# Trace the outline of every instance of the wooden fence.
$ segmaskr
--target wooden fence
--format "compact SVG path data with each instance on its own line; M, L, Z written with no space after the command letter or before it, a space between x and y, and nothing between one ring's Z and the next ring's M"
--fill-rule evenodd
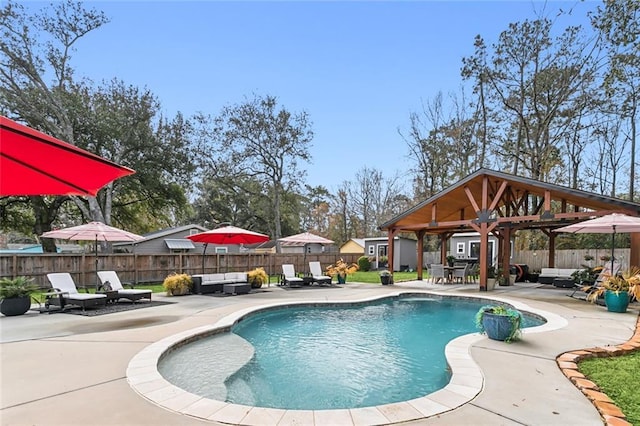
M308 271L308 261L320 261L323 268L341 258L348 262L356 262L360 255L354 254L326 253L305 255L301 254L244 253L242 254L214 254L203 256L199 254L109 254L96 256L92 254L22 254L0 255L0 278L25 275L33 277L36 284L43 288L51 286L46 278L46 273L57 272L70 272L79 287L92 287L96 285L95 270L116 270L123 281L137 283L162 282L166 276L172 273L184 273L191 274L242 271L247 271L261 266L271 275L281 274L281 264L293 264L297 272ZM599 257L610 255L610 249L599 250L555 250L555 268L578 268L584 264L595 266L603 263ZM548 250L516 251L512 263L529 265L529 271L535 271L548 266ZM615 249L616 257L626 269L630 254L630 248ZM440 252L425 252L424 257L425 264L440 263ZM590 262L584 260L585 255L592 255L595 259Z
M51 254L30 255L22 254L0 255L0 278L20 276L29 276L34 278L36 284L43 288L51 287L45 275L54 272L70 272L78 287L84 288L96 286L96 270L116 270L122 281L136 283L162 282L165 277L173 273L185 273L189 274L246 271L262 266L270 276L281 274L281 264L293 264L297 272L308 271L308 261L320 261L323 268L342 258L347 262L357 262L359 255L334 253L308 254L297 254L285 253L281 254L261 253L226 254L213 254L204 256L196 254L105 254L96 256L92 254Z

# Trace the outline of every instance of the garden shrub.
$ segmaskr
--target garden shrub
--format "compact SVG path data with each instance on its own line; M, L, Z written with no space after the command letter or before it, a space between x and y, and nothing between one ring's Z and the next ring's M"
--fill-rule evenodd
M357 261L359 268L360 271L364 271L365 272L370 270L371 268L371 264L369 258L366 256L360 256Z

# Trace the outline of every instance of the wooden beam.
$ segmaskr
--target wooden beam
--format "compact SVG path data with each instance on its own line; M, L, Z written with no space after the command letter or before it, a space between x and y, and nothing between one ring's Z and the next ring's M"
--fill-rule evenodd
M491 211L495 209L503 194L507 186L508 182L508 181L504 180L498 189L496 194L489 207L490 212Z
M465 186L464 189L465 193L476 213L480 212L480 208L477 203L471 191L468 186Z

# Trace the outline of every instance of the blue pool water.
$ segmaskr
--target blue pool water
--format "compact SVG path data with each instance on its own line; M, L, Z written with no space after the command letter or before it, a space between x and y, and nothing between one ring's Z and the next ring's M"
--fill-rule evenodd
M476 331L474 320L476 311L487 302L450 298L419 298L387 299L367 304L345 307L295 307L264 312L249 316L231 330L254 346L255 354L251 361L226 380L226 400L232 403L262 407L312 410L366 407L408 400L428 394L446 386L450 378L444 354L445 345L456 337ZM195 377L181 378L178 386L185 387L184 382L202 381L195 392L204 396L215 397L207 394L207 363L200 360L196 365L203 366ZM188 362L172 355L174 367L161 365L161 373L172 382L170 371ZM544 322L534 317L525 316L525 327L539 325ZM174 353L188 358L189 344ZM200 343L200 357L207 352ZM211 365L221 361L212 360Z

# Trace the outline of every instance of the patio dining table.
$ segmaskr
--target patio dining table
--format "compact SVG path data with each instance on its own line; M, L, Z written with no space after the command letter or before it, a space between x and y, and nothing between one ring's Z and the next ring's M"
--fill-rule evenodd
M447 273L447 282L451 283L453 280L454 271L457 270L463 270L467 267L463 265L451 266L446 265L445 264L444 269Z

